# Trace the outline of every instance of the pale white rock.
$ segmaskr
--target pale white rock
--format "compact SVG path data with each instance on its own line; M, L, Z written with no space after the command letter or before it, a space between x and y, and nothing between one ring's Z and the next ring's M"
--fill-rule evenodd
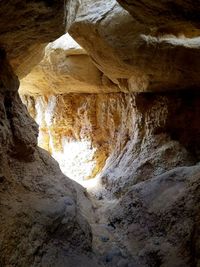
M189 4L182 3L176 4L181 10L176 9L172 12L177 13L176 20L165 27L163 25L159 29L159 15L161 22L170 11L170 3L159 3L152 4L152 2L146 4L133 1L133 6L127 2L118 1L129 10L131 10L131 14L124 9L115 1L97 0L95 1L85 0L80 1L68 1L68 13L67 24L70 35L85 49L95 62L96 66L111 80L118 85L121 91L126 92L161 91L166 91L179 90L189 88L199 88L200 79L198 74L200 57L199 31L195 23L183 22L185 9L195 10L191 3ZM152 16L153 12L159 14L155 19L155 27L148 23L148 19ZM189 13L191 21L195 18ZM184 10L179 7L184 5ZM75 5L77 8L70 8ZM138 10L138 14L133 10ZM164 9L166 13L162 13ZM191 29L191 34L188 33Z

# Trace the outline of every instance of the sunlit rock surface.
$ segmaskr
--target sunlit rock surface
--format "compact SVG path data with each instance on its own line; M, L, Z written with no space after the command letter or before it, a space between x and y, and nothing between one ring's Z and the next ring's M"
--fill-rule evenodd
M99 174L102 182L108 189L117 194L124 190L130 185L151 178L177 166L191 165L198 161L200 148L198 144L198 140L200 133L200 127L198 126L197 119L200 114L199 104L200 100L199 94L194 94L187 92L183 94L178 93L173 95L163 94L138 94L140 95L118 93L114 94L69 94L46 97L38 96L22 96L23 101L26 105L30 113L39 125L39 136L38 141L39 145L51 153L58 161L64 173L70 177L80 182L85 179L92 178Z
M38 145L48 151L59 163L61 169L66 175L80 183L91 176L93 171L96 167L96 161L94 157L96 149L91 145L91 129L88 129L88 134L80 132L85 128L90 126L85 124L90 120L83 122L78 116L79 109L81 109L81 102L79 106L77 101L74 105L70 102L73 100L80 100L80 97L74 96L75 97L63 98L60 96L50 96L49 98L39 97L32 97L24 96L22 98L33 118L35 119L39 126ZM68 112L65 112L67 108L68 106Z
M198 247L197 234L199 230L197 223L199 210L198 200L199 166L193 166L199 161L200 149L199 143L200 129L198 122L200 111L199 107L200 95L189 92L172 94L91 94L75 94L52 96L47 100L43 97L23 96L23 100L32 116L36 118L40 126L41 143L55 156L55 149L61 154L64 149L63 158L57 158L64 172L71 171L71 177L76 179L79 183L83 182L83 176L88 168L93 175L89 178L97 177L97 181L89 191L104 203L96 212L96 221L92 223L93 241L93 247L102 253L102 262L107 266L116 266L116 262L123 262L140 267L158 266L162 261L165 266L181 267L191 266L194 259L198 260L198 253L192 254L189 245L192 241L196 251ZM84 146L86 140L91 144L90 151L95 148L92 160L93 166L86 160L83 165L80 159L90 147ZM99 164L97 160L102 157L103 165ZM96 166L97 174L92 170ZM63 143L64 138L68 143ZM81 168L85 169L80 173ZM76 153L77 157L73 157Z
M0 5L0 99L1 103L0 120L0 266L32 267L95 267L100 266L117 267L192 267L200 265L199 250L200 216L199 143L200 135L199 118L200 114L199 75L199 1L141 1L70 0L64 1L38 0L22 1L3 1ZM55 161L43 150L37 147L37 126L28 114L17 93L19 83L16 74L22 79L21 94L30 114L36 119L40 127L39 141L42 146L60 160L60 165L64 172L70 170L77 180L95 177L98 182L91 191L87 191L81 186L64 176ZM46 46L64 33L65 25L79 45L72 40L63 41L66 36ZM75 166L79 169L73 172L73 167L72 159L76 159Z
M39 125L39 131L38 144L51 153L58 161L64 173L75 179L82 180L82 179L93 178L101 171L109 155L115 146L119 128L125 118L128 111L126 97L122 94L68 94L47 97L41 96L30 96L26 95L22 96L23 101L26 105L30 113Z
M26 77L21 80L20 93L33 95L38 94L42 95L70 93L92 93L115 92L119 91L119 88L110 81L95 65L84 49L82 49L67 33L54 42L48 45L45 49L45 55L43 59Z

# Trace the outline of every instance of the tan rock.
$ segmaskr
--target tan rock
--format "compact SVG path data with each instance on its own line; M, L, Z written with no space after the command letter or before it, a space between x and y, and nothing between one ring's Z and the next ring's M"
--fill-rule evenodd
M44 46L47 43L56 39L64 33L64 24L65 16L63 4L62 0L54 1L45 0L35 1L15 0L13 1L1 1L0 6L0 46L4 48L8 54L8 58L17 75L21 78L30 72L31 69L42 59Z
M86 267L100 266L92 254L92 239L91 228L78 207L77 190L86 198L84 194L84 189L63 175L57 163L43 150L37 147L37 140L38 128L35 122L30 117L18 94L19 81L14 72L23 76L28 73L41 57L42 45L61 35L63 28L63 1L19 1L1 1L0 6L0 82L0 216L1 220L0 229L0 265L5 267L12 266L82 266ZM14 69L9 65L10 60Z
M32 95L40 94L45 95L53 94L74 93L92 93L115 92L119 91L119 88L110 81L94 64L91 59L83 49L67 34L64 35L54 42L48 45L45 50L45 55L43 59L31 72L31 73L21 80L20 93Z
M2 0L0 12L1 17L0 28L1 45L0 54L0 252L0 265L6 267L17 266L95 267L99 266L120 267L124 266L149 267L180 267L199 266L199 166L191 166L198 162L200 153L199 136L200 97L198 93L191 92L146 94L147 90L158 91L190 88L199 86L199 55L198 18L199 8L196 2L178 0L173 2L165 1L124 1L123 5L130 11L131 15L115 1L95 0L67 1L68 13L63 6L63 1L40 0L34 1L6 1ZM37 147L37 128L35 122L30 118L17 93L19 82L5 56L5 50L16 73L22 77L30 73L30 80L23 92L31 95L25 99L30 112L40 125L40 141L47 150L62 152L63 148L62 138L75 142L89 141L92 150L96 149L91 159L96 165L90 168L90 178L98 173L101 187L92 191L95 199L92 205L85 190L62 174L56 162L43 150ZM85 50L70 42L69 47L65 48L65 43L59 41L48 46L43 61L37 66L38 62L43 56L43 45L61 35L63 17L67 22L70 32ZM146 91L142 94L132 94L136 92ZM76 164L83 155L81 151ZM80 169L80 174L85 174L85 170ZM132 3L134 10L127 3ZM61 15L67 13L67 18Z
M38 145L50 152L58 161L64 173L70 177L80 182L86 179L95 177L102 169L108 156L112 153L118 134L118 129L125 118L126 114L126 107L127 103L124 94L69 94L52 96L48 97L42 96L21 96L30 113L39 125L39 132Z
M106 188L113 193L118 194L123 191L131 184L137 183L160 174L177 166L182 166L194 164L198 159L197 155L200 148L197 144L200 129L196 122L196 117L200 114L199 103L199 96L191 94L181 95L182 94L172 95L156 95L114 93L110 94L66 94L47 97L43 96L22 96L23 101L26 105L30 113L39 125L39 137L38 142L40 146L50 152L54 158L56 158L65 174L81 183L86 179L96 177L98 173L100 179ZM196 143L195 149L191 150L193 143ZM193 106L193 111L190 110L190 102ZM185 121L185 117L191 118ZM191 139L191 131L193 134Z
M137 0L117 0L122 6L130 12L130 13L138 22L146 25L153 30L155 34L160 35L171 34L180 35L184 35L190 38L199 36L199 14L200 10L199 1L195 1L190 0L186 1L182 0L173 2L169 0L165 1L154 2L149 0L145 0L139 3Z
M177 33L173 29L166 32L166 34L159 34L159 28L156 33L151 28L148 22L148 6L142 10L140 14L147 17L142 24L137 16L132 16L128 13L114 0L110 1L98 0L94 1L88 0L83 0L80 5L78 1L69 1L68 6L68 26L69 32L72 36L88 53L102 72L119 86L121 90L133 92L150 91L164 91L179 90L189 88L198 88L200 80L199 75L200 44L199 39L195 34L191 36L181 31ZM166 17L166 6L164 11L160 13L156 23ZM150 10L151 5L155 8L155 12L159 12L159 7L165 4L154 4L150 1ZM143 8L143 4L137 4L138 7L133 15ZM196 3L191 10L190 16L192 16L192 10L195 10ZM181 11L182 2L178 5ZM149 14L149 19L152 19L152 14ZM187 24L190 30L190 20ZM183 15L184 10L179 12ZM77 5L75 9L73 5Z

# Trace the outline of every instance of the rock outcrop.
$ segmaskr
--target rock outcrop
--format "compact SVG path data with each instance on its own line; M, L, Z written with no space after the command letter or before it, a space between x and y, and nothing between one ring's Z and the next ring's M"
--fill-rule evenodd
M21 80L20 93L22 94L37 95L35 94L43 95L73 93L93 93L116 92L120 89L108 79L94 64L91 59L87 54L85 50L80 47L67 33L57 40L49 44L45 49L45 55L43 59L25 78Z
M62 174L56 162L43 150L37 147L37 138L38 132L36 124L29 116L25 107L22 103L17 92L19 84L19 82L6 59L5 52L1 50L0 59L0 64L1 68L0 79L1 118L0 139L1 148L0 155L1 166L0 173L0 216L1 220L0 229L0 266L94 266L98 265L95 259L92 259L92 239L90 226L84 218L79 209L77 202L77 196L76 187L80 195L84 190Z
M195 164L199 159L199 154L200 148L198 144L198 140L200 135L200 128L198 124L198 118L200 114L199 104L200 98L199 94L184 92L186 93L166 94L126 94L122 93L102 94L67 94L48 97L23 95L23 100L32 116L40 126L39 145L50 152L60 162L63 172L79 180L90 178L94 178L98 173L101 181L108 190L118 196L128 189L130 185L152 178L178 166L187 166ZM82 144L82 147L87 141L90 146L85 148L89 154L89 159L80 147L77 151L76 158L72 158L72 151L70 152L71 158L67 157L67 149L73 148L72 143ZM83 160L78 156L81 150L83 154ZM62 154L62 159L58 157ZM85 169L85 174L81 169ZM77 174L72 172L76 170Z
M122 93L116 94L65 94L47 97L43 96L37 96L23 95L21 96L29 111L32 117L36 120L39 125L39 135L38 142L40 146L48 151L57 159L61 166L63 166L62 170L71 177L80 180L90 178L94 178L102 169L107 159L115 147L119 129L127 113L127 98ZM74 158L72 153L75 153ZM89 154L87 155L87 150ZM71 149L69 154L70 147Z
M2 1L0 11L1 16L0 27L1 42L0 47L0 100L1 104L0 115L0 215L1 222L0 227L0 266L6 266L99 266L92 252L92 239L91 228L81 212L79 205L79 195L84 195L84 189L62 174L58 165L45 151L37 147L38 126L30 117L18 94L19 81L16 75L25 76L42 58L42 52L45 43L61 35L63 30L63 1L11 1Z
M197 15L199 8L197 3L193 4L192 1L187 1L184 6L184 1L179 1L170 5L171 1L167 1L160 3L154 3L151 1L143 1L141 4L136 1L121 1L128 10L134 10L131 15L114 0L110 1L98 0L85 0L81 1L68 1L68 9L67 24L69 32L72 36L88 53L101 71L120 87L124 91L134 92L151 91L163 91L182 90L188 88L199 89L199 46L198 27L199 23ZM167 19L172 21L174 29L164 32L159 26L160 21L164 21L161 25L163 28ZM149 21L153 20L157 27L152 26ZM192 29L196 34L187 35ZM177 19L175 20L171 19L171 15ZM188 8L189 12L185 12ZM186 22L183 25L182 21ZM143 16L145 18L142 22ZM181 29L178 28L182 25Z
M200 209L199 202L199 174L200 170L199 166L195 167L188 167L176 168L152 179L128 188L128 192L123 196L119 203L114 206L109 212L109 221L113 228L113 233L123 246L127 248L130 259L128 261L132 266L143 267L157 266L168 267L179 267L198 266L200 261L199 256L199 213Z
M186 92L185 93L167 94L138 94L131 97L126 95L127 100L126 104L128 112L122 115L121 123L118 129L118 133L114 148L108 159L104 168L101 173L101 177L102 181L109 190L120 196L122 192L126 192L132 184L135 184L152 178L178 166L189 166L195 164L199 161L199 146L198 141L200 133L200 129L197 122L200 111L199 108L200 95Z
M173 2L169 0L165 1L161 1L156 3L150 0L144 0L141 2L134 0L127 0L123 1L121 0L117 0L125 9L129 11L132 16L140 23L154 28L155 33L160 34L183 34L190 38L199 36L199 12L200 10L199 1L193 2L192 0L184 1L185 0L177 1L173 1Z
M33 67L42 59L44 54L43 51L47 43L54 40L63 34L65 26L65 12L63 2L62 0L55 1L49 0L38 0L40 1L32 0L28 1L24 0L7 1L3 0L0 4L0 45L2 47L6 50L9 61L15 72L20 78L28 74Z
M139 1L71 0L65 1L37 0L23 1L1 1L0 44L0 185L0 266L69 267L96 267L100 266L115 267L190 267L200 266L199 249L199 210L199 187L200 127L198 122L200 114L199 75L200 62L199 25L199 5L190 1ZM62 158L61 167L65 167L66 155L70 159L69 145L78 144L86 144L89 154L84 154L84 148L77 151L75 166L79 168L75 175L76 180L96 177L98 186L87 192L84 188L68 178L61 172L57 162L46 152L36 145L39 133L39 144L55 156L57 152ZM69 32L79 44L74 42L67 34L63 36L55 42L51 42L63 34L65 23ZM27 108L23 105L18 94L19 81L16 75L21 79L20 94ZM39 126L30 118L27 109Z

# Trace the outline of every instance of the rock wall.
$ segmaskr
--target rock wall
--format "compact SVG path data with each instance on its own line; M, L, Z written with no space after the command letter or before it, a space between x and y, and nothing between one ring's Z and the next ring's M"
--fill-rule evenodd
M90 0L76 1L70 0L68 4L67 28L71 36L86 50L100 70L123 90L131 92L162 91L173 91L193 88L194 89L199 88L199 20L197 15L199 9L198 4L191 1L178 1L173 4L169 0L158 4L148 0L139 3L135 0L129 1L118 1L132 13L130 15L117 1L95 0ZM166 27L166 31L164 28L163 23ZM187 32L191 32L190 36ZM171 19L171 16L176 19Z
M200 128L198 124L198 117L200 114L199 104L200 98L199 94L184 92L186 93L160 94L126 94L122 93L102 94L69 94L45 97L22 96L25 103L29 111L36 120L40 126L39 145L49 151L56 158L63 168L63 171L70 176L80 180L95 177L98 173L101 181L105 187L117 196L128 189L129 186L147 179L150 179L178 166L185 166L195 164L199 159L199 148L198 141L200 134ZM73 152L68 150L73 142L83 144L88 142L88 146L84 149L90 151L89 157L78 146L76 157L71 156ZM61 160L55 153L63 153ZM77 173L69 172L69 165ZM81 174L81 169L88 169L87 172ZM82 152L83 158L77 156ZM69 152L70 158L66 158Z
M92 258L92 241L91 230L89 225L82 215L77 203L77 199L76 187L80 195L85 191L62 174L56 162L43 150L37 147L37 140L38 130L35 122L30 118L25 107L22 103L17 92L19 84L19 82L6 59L5 51L1 51L0 58L0 67L1 65L0 78L1 118L0 139L1 146L0 157L1 164L0 175L0 216L1 220L0 231L0 266L90 266L99 265Z
M44 54L43 50L47 43L54 40L63 34L65 26L64 19L65 21L65 14L62 0L55 1L47 0L29 0L31 1L21 0L9 1L3 0L0 4L0 14L1 18L0 25L0 36L1 42L0 46L6 50L8 59L16 74L21 78L28 74L35 65L43 58Z
M64 26L63 22L64 18L63 1L1 1L0 6L1 19L0 24L0 100L1 104L0 113L0 238L0 266L94 266L99 266L92 252L92 235L90 226L84 217L79 205L79 198L87 199L83 188L62 174L56 161L51 158L48 153L37 147L38 127L28 113L26 108L22 103L18 93L19 81L16 74L23 78L43 57L43 50L47 43L60 36L63 32Z
M40 131L43 137L40 141L47 146L54 144L54 149L62 150L62 136L67 137L69 144L74 140L78 141L89 140L92 147L96 148L93 160L98 168L98 175L101 186L92 190L93 196L104 203L97 214L100 218L98 223L97 219L91 224L93 229L93 248L101 254L100 261L106 266L135 266L139 267L164 266L181 267L198 266L199 258L198 254L199 246L199 164L199 142L200 128L198 122L200 111L199 107L200 95L196 93L187 91L179 93L126 94L122 93L102 94L71 94L52 96L48 98L42 97L24 96L23 99L33 117L37 118L38 104L42 105L41 113L43 116L40 122ZM49 125L44 117L53 98L54 106ZM47 136L51 136L52 142L47 141ZM99 158L103 159L102 166L98 162ZM108 199L112 201L107 203Z
M102 169L105 164L105 162L115 147L119 129L129 110L129 105L127 108L127 103L128 97L122 93L112 94L66 94L47 97L43 96L36 96L22 95L21 97L28 108L29 112L39 125L39 137L38 142L40 146L47 150L62 164L64 168L63 170L69 171L69 160L72 165L77 174L73 173L77 179L81 180L81 176L84 178L94 178ZM77 147L77 158L73 158L72 152L67 151L73 143L82 145L86 144L85 150L90 151L89 159L83 151L81 151L81 147ZM67 144L66 149L66 154L63 152L63 163L59 159L56 153L64 151ZM89 168L89 172L86 172L84 177L84 166ZM82 152L82 159L78 155ZM66 158L67 154L71 154L69 158ZM80 160L82 160L83 165L80 164Z
M122 118L114 148L108 159L104 168L101 173L101 179L107 189L119 196L128 190L131 185L150 179L159 175L178 166L186 166L196 164L199 160L199 146L198 142L200 131L198 124L199 104L200 98L199 94L194 94L190 92L170 94L139 94L130 96L126 94L126 104L128 113L122 114Z
M198 266L200 261L199 256L199 208L199 173L200 169L198 164L198 166L176 168L152 179L129 187L127 192L116 205L109 209L108 214L110 224L113 228L112 233L118 241L120 239L121 246L125 246L128 254L130 259L122 261L127 264L131 263L133 266L142 267L159 266L166 267L170 266L175 267L179 267ZM119 261L119 257L114 256L111 261Z
M67 93L95 93L116 92L121 91L110 79L99 70L83 48L82 48L71 38L69 34L65 34L55 41L51 43L46 47L43 59L37 66L35 66L29 74L21 80L20 89L20 94L38 95L62 94Z
M69 0L65 2L48 0L8 1L2 0L0 6L0 100L1 104L0 119L0 266L9 266L63 266L152 267L192 267L200 265L199 250L199 147L199 81L199 5L190 1L162 1L158 3L148 0L141 1ZM89 159L96 164L91 165L86 177L94 177L97 173L100 186L93 193L94 208L88 198L88 193L80 186L63 175L55 161L43 150L37 147L37 126L28 114L18 95L19 82L16 73L22 80L21 92L30 112L40 125L40 141L45 148L51 152L64 150L63 138L73 143L88 141L92 152ZM72 47L67 46L65 42L52 43L43 51L47 43L62 35L65 24L70 33L83 48L74 43Z

